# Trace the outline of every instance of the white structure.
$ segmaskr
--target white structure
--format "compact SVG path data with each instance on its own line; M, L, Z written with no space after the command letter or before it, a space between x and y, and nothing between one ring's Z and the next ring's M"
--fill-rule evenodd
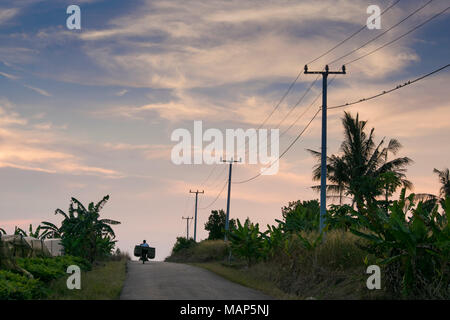
M60 256L64 254L64 248L61 243L61 239L47 239L43 241L45 245L50 252L52 256Z

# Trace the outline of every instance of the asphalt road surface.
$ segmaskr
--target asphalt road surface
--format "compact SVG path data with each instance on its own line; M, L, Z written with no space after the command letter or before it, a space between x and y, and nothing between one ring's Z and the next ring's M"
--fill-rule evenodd
M205 269L183 264L162 262L148 262L142 265L142 262L130 261L128 264L128 272L120 298L124 300L212 300L256 300L270 299L272 298L258 291L231 282Z

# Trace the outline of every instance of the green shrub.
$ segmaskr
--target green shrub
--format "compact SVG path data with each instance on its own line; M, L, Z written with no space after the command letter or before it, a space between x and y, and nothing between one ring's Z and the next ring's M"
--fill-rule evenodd
M177 237L176 243L174 245L172 251L172 253L176 254L177 253L183 250L185 250L193 247L197 244L192 238L188 239L187 239L183 237Z
M289 202L288 206L282 207L282 213L283 221L275 219L280 225L285 232L310 231L317 230L319 226L319 216L320 208L318 200L303 201L297 200L299 201Z
M48 293L40 281L35 279L30 279L24 276L8 271L4 270L0 270L0 300L13 300L34 299L38 299L44 297Z
M66 275L66 271L68 266L73 265L77 265L83 270L90 270L91 266L89 262L83 258L70 256L57 256L59 257L43 258L18 258L16 261L19 266L24 269L31 273L35 278L40 280L44 282L48 282L63 276Z

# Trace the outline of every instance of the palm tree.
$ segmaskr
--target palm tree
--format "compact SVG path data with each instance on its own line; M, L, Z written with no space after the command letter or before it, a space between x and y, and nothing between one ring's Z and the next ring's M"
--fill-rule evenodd
M327 197L334 198L339 198L339 205L342 205L342 201L344 197L344 193L348 185L346 169L346 165L342 158L335 155L331 155L333 156L327 157L327 176L330 183L327 183ZM319 181L321 177L321 153L313 150L307 150L312 154L318 159L318 164L314 167L313 174L313 180ZM320 184L312 187L315 191L320 191Z
M441 187L439 192L439 196L444 199L448 197L450 197L450 175L449 170L450 169L446 168L441 171L435 168L434 168L433 172L437 174L438 174L439 179L441 184Z
M407 157L396 158L392 160L388 161L388 154L395 155L402 146L396 139L390 139L386 146L384 138L379 143L375 143L374 132L374 127L367 134L366 129L367 121L360 121L358 113L354 119L350 113L345 112L342 121L344 128L344 140L341 144L340 149L340 154L327 157L327 178L330 182L330 186L327 188L334 196L339 195L341 204L343 194L351 196L353 200L353 205L355 202L359 208L364 202L375 202L376 198L384 194L387 201L390 196L398 185L402 185L407 188L412 188L412 183L405 178L406 166L412 163L411 159ZM320 162L314 167L313 176L313 180L320 180ZM322 153L308 149L316 158L320 159Z
M2 228L0 228L0 236L2 234L6 235L6 231Z

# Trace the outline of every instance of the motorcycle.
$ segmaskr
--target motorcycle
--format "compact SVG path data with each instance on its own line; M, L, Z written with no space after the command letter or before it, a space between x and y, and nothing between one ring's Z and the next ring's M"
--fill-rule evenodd
M144 265L145 263L145 262L155 258L155 248L151 247L147 247L139 245L136 245L134 249L134 255L135 257L139 257L139 261L142 261Z

